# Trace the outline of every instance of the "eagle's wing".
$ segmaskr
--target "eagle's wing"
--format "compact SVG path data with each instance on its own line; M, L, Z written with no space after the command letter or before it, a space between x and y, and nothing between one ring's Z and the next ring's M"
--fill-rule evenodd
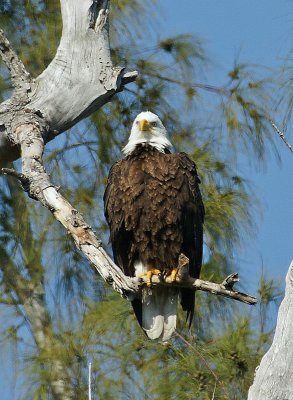
M182 228L183 240L182 251L189 259L189 275L197 279L199 277L202 263L203 240L204 207L198 183L200 183L194 162L190 159L186 153L178 153L178 157L180 161L181 168L185 176L184 187L189 190L189 202L182 206ZM184 311L187 311L187 320L190 326L194 314L195 294L194 290L190 289L181 289L181 304Z
M134 271L133 266L129 261L129 257L132 240L132 234L131 230L125 230L125 203L132 192L132 188L131 179L128 183L124 178L121 186L121 178L126 176L124 170L127 166L125 160L118 160L111 168L109 173L108 180L104 196L104 210L106 219L110 227L111 235L110 239L112 244L114 260L116 264L120 267L127 276L134 276Z
M125 224L134 228L140 217L140 209L134 207L132 210L131 220L126 221L125 208L125 203L129 204L132 198L138 196L137 190L141 190L133 185L133 176L128 179L125 179L129 172L129 164L124 160L119 160L111 167L104 196L104 211L106 219L110 227L111 234L110 238L112 245L114 261L123 271L128 276L135 276L135 272L133 262L131 258L131 246L133 242L133 231L125 228ZM132 302L132 306L139 324L142 325L142 302L136 297Z

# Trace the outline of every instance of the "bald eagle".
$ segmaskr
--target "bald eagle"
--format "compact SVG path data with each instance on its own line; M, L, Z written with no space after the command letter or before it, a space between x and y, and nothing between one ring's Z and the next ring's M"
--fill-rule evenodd
M134 312L140 325L150 339L169 340L176 328L178 298L180 297L183 310L187 312L187 320L190 326L194 314L195 292L191 289L159 286L151 287L151 275L161 273L170 274L175 280L179 254L182 253L189 258L190 263L189 272L191 277L198 278L200 273L202 258L204 209L198 184L199 180L194 162L184 153L174 153L166 130L158 116L149 111L140 113L134 120L129 139L123 150L125 158L115 163L111 168L104 197L105 215L110 228L110 237L112 244L114 261L128 277L147 275L148 284L137 298L132 301Z

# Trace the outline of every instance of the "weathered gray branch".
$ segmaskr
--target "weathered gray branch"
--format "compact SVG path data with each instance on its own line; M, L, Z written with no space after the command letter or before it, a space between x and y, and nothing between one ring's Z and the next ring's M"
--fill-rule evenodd
M84 118L88 116L111 99L115 93L123 90L124 85L134 81L137 75L136 71L125 73L122 67L113 67L110 54L108 27L109 1L101 0L61 0L63 27L62 35L57 52L53 60L45 70L33 81L21 62L11 48L7 39L1 30L0 35L0 53L12 74L12 82L15 88L11 98L0 105L0 168L5 166L8 161L12 161L20 156L15 130L19 124L24 121L28 122L38 117L39 121L46 125L46 129L42 129L42 135L45 143L53 139L60 133L68 129Z
M279 309L275 334L272 345L268 351L264 356L259 366L256 371L254 382L249 391L248 400L289 400L293 399L293 381L292 377L293 373L293 261L292 261L286 277L286 285L285 296L281 304Z
M222 283L216 283L193 278L189 276L189 261L187 257L182 253L179 258L178 267L178 272L176 276L176 280L172 281L170 277L152 276L152 285L169 285L193 289L208 292L215 295L219 295L252 305L258 303L255 297L234 290L233 287L235 283L239 282L239 278L237 273L230 274L228 277L226 277ZM138 282L139 286L140 287L146 284L147 280L145 278L141 279L133 279L134 282Z

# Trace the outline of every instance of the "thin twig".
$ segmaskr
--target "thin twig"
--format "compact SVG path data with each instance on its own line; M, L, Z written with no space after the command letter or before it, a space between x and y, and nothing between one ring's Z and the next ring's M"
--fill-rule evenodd
M197 83L190 83L184 82L180 80L165 76L160 75L155 73L147 72L149 73L146 72L147 75L155 78L159 78L167 82L169 82L180 86L186 89L194 88L195 89L201 89L210 92L216 93L220 95L224 95L226 97L230 97L232 93L231 90L223 86L216 86L207 84Z
M278 127L270 117L268 119L270 123L273 128L278 134L280 137L284 142L291 152L293 153L293 148L286 138L284 134Z
M21 183L28 183L28 179L24 174L20 173L17 171L13 169L7 168L2 168L0 171L0 173L4 173L2 174L7 175L17 178Z

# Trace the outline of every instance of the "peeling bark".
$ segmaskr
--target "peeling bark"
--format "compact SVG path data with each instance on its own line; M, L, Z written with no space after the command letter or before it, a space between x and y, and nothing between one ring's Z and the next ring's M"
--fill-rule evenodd
M260 364L257 368L255 378L253 384L249 389L248 400L293 400L293 381L292 377L293 365L293 303L293 261L292 261L286 277L286 286L285 295L279 309L275 333L272 345L262 359Z

